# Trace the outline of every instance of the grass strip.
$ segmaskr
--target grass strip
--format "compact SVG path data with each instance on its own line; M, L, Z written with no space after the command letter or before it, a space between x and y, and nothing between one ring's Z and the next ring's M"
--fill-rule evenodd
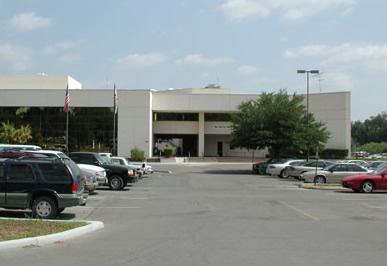
M9 219L11 220L6 220L0 219L0 241L12 240L45 235L62 232L79 227L86 225L88 223L82 222L59 222L53 221L31 220L17 220Z

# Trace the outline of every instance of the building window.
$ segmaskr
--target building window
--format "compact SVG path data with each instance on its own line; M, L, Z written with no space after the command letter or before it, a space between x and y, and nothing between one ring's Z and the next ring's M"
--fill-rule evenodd
M205 113L205 121L212 122L218 122L231 121L231 114L227 113Z
M170 113L154 112L153 115L153 121L198 121L199 118L198 113Z

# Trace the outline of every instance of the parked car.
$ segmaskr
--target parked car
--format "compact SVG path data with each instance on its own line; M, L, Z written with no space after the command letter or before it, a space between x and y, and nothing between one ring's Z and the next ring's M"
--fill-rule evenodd
M317 161L310 161L305 163L301 165L292 165L285 167L284 171L285 171L284 175L286 176L298 178L299 179L301 174L310 171L317 170L315 169L320 170L335 163L331 161L319 160Z
M47 158L47 156L41 154L35 153L30 153L30 151L0 151L0 158Z
M105 152L102 152L98 153L102 158L103 159L107 161L109 161L112 156L112 154L110 153Z
M124 166L129 168L136 172L136 176L141 177L144 173L144 171L141 166L137 166L129 164L129 162L123 157L119 157L115 156L110 158L110 162L113 164Z
M0 207L12 209L32 209L32 213L33 217L49 219L54 218L67 207L76 206L86 204L87 196L84 192L84 188L80 169L75 163L69 160L65 161L48 158L25 158L21 159L0 159Z
M287 172L285 171L285 167L290 166L295 166L300 165L306 162L305 160L298 160L286 159L288 160L277 162L279 163L270 164L268 165L267 170L266 170L268 174L274 176L278 176L281 178L287 178L288 176Z
M369 162L362 160L349 160L344 162L349 163L354 163L359 165L363 167L368 167L369 163Z
M86 164L77 164L79 167L83 172L87 172L94 175L95 176L99 186L102 186L107 184L108 182L106 175L106 170L103 168L98 166Z
M0 151L28 151L37 150L41 150L41 147L36 145L27 145L9 144L0 144Z
M368 171L367 169L357 164L351 163L336 163L316 172L312 170L304 173L300 175L300 179L306 182L323 183L341 183L341 181L344 177L354 175L366 174Z
M254 174L263 175L267 175L267 166L270 164L283 163L290 159L278 158L272 158L264 162L261 162L253 164L252 169L252 170Z
M93 173L85 171L81 169L81 171L84 183L85 190L88 191L89 194L93 194L98 186L99 185L96 177Z
M351 189L356 192L360 191L365 193L369 193L375 190L387 190L387 164L383 164L371 173L358 175L354 175L343 178L342 182L342 186Z
M98 185L104 185L107 183L106 172L104 168L91 165L82 164L78 164L78 166L82 171L83 174L89 176L88 179L92 178L88 175L90 175L94 176L97 179ZM34 154L41 154L51 158L55 158L67 160L72 160L66 154L60 151L48 150L41 150L37 151L29 151L29 153ZM91 189L93 185L91 184L86 186Z
M370 161L367 167L368 170L372 170L372 171L376 170L379 166L383 164L387 164L387 161L372 161L371 163Z
M101 157L98 153L88 152L73 152L69 154L69 157L77 163L94 165L99 166L105 169L108 181L109 187L113 190L122 190L127 184L130 181L134 178L134 171L129 169L126 167L118 165L110 164L105 161Z

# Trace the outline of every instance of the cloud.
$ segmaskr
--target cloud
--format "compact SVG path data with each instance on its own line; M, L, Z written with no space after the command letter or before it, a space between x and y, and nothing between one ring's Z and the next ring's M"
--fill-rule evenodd
M19 71L24 70L29 67L30 61L30 55L31 51L29 49L8 44L0 44L0 63L2 63L9 64L12 68L13 69Z
M33 12L28 12L24 13L21 13L14 16L9 20L9 25L13 28L20 31L31 31L39 29L48 27L51 23L51 19L38 16Z
M370 67L371 66L380 66L382 67L386 65L387 55L387 44L355 44L348 43L335 46L319 45L309 45L299 48L286 50L285 57L290 58L314 58L321 59L321 65L345 65L357 63L363 65Z
M355 5L355 0L224 0L219 9L224 13L225 16L231 20L237 21L254 16L265 17L270 15L277 10L284 12L283 17L287 19L297 19L308 16L311 16L319 12L330 9L344 7L346 12L351 7Z
M139 69L146 68L161 64L167 61L168 59L165 55L158 53L147 53L141 54L135 53L137 54L130 54L124 57L118 59L117 61L119 68L124 69Z
M249 65L243 65L237 68L237 72L241 75L248 76L255 74L257 72L257 68L253 66Z
M60 42L49 45L43 49L43 54L48 55L52 55L58 53L58 52L73 49L79 47L79 45L83 42L81 41L62 41L64 42Z
M221 65L227 63L234 61L233 60L227 57L215 57L209 58L211 57L205 57L201 54L191 54L187 55L182 59L176 61L177 64L190 65L212 66L214 66Z

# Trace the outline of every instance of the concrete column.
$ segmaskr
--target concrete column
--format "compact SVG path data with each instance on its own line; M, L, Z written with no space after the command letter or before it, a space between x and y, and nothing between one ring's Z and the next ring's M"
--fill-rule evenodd
M200 157L204 157L204 112L199 112L199 119L198 142L198 156Z

